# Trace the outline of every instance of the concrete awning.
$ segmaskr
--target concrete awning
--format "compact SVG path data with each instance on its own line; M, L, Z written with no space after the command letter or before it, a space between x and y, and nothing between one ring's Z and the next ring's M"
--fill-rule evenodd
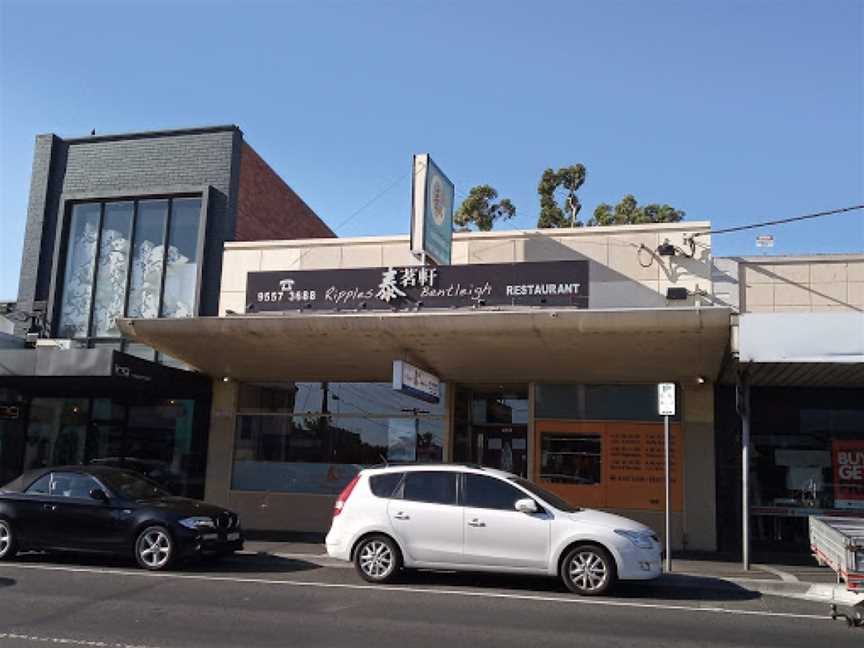
M548 309L492 311L444 311L412 313L295 313L271 316L248 315L213 318L126 320L120 323L124 335L173 356L214 377L226 376L245 381L390 381L393 359L406 359L438 374L442 380L471 382L558 381L623 381L686 380L701 374L712 379L718 372L729 342L730 311L723 307L608 310Z

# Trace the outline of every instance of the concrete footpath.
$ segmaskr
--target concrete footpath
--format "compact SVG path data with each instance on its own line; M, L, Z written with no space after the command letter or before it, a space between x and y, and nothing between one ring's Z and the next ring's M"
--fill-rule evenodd
M711 560L673 559L672 572L645 586L670 593L704 589L736 589L740 591L806 600L844 607L860 606L864 611L864 595L857 595L847 591L845 585L836 583L836 576L830 569L816 566L801 566L753 564L750 570L745 572L739 563ZM258 556L264 560L270 557L288 559L301 559L324 567L339 568L354 568L350 564L327 557L323 544L313 542L279 542L251 540L245 543L244 555Z

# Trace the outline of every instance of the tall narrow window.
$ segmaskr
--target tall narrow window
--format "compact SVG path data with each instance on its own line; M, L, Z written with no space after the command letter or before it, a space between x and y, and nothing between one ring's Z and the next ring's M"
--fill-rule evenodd
M106 203L103 218L95 285L92 329L92 335L97 337L120 336L117 321L123 314L127 283L133 208L133 202Z
M59 331L61 337L83 337L87 335L92 296L94 269L99 227L100 207L98 203L74 205L70 220L67 243Z
M164 295L161 307L161 316L174 318L191 317L195 315L195 309L198 269L198 242L201 202L198 198L173 199L168 240L168 248L166 260Z
M130 318L156 318L159 313L159 300L161 291L165 230L168 208L168 200L148 200L139 202L135 229L127 313Z

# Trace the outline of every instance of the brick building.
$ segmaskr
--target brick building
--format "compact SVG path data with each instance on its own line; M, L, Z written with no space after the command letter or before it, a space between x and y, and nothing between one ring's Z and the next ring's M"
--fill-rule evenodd
M224 243L243 240L333 237L334 233L249 145L237 125L222 126L65 139L53 134L38 135L36 141L17 304L12 315L18 337L37 330L41 337L35 349L5 349L0 367L0 402L20 403L18 419L0 421L0 483L27 468L53 463L132 460L155 475L161 471L177 482L181 491L202 496L211 389L209 381L148 346L122 340L116 321L122 317L169 318L217 315ZM27 429L31 439L53 433L52 441L27 442L24 437ZM53 340L62 339L63 353L59 353Z

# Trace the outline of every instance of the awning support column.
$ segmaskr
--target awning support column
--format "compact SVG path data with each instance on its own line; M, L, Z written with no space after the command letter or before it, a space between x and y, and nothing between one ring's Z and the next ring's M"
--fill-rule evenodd
M747 572L750 568L750 496L749 480L750 472L750 426L751 422L750 389L746 368L739 372L736 388L736 406L741 420L742 482L742 569Z

